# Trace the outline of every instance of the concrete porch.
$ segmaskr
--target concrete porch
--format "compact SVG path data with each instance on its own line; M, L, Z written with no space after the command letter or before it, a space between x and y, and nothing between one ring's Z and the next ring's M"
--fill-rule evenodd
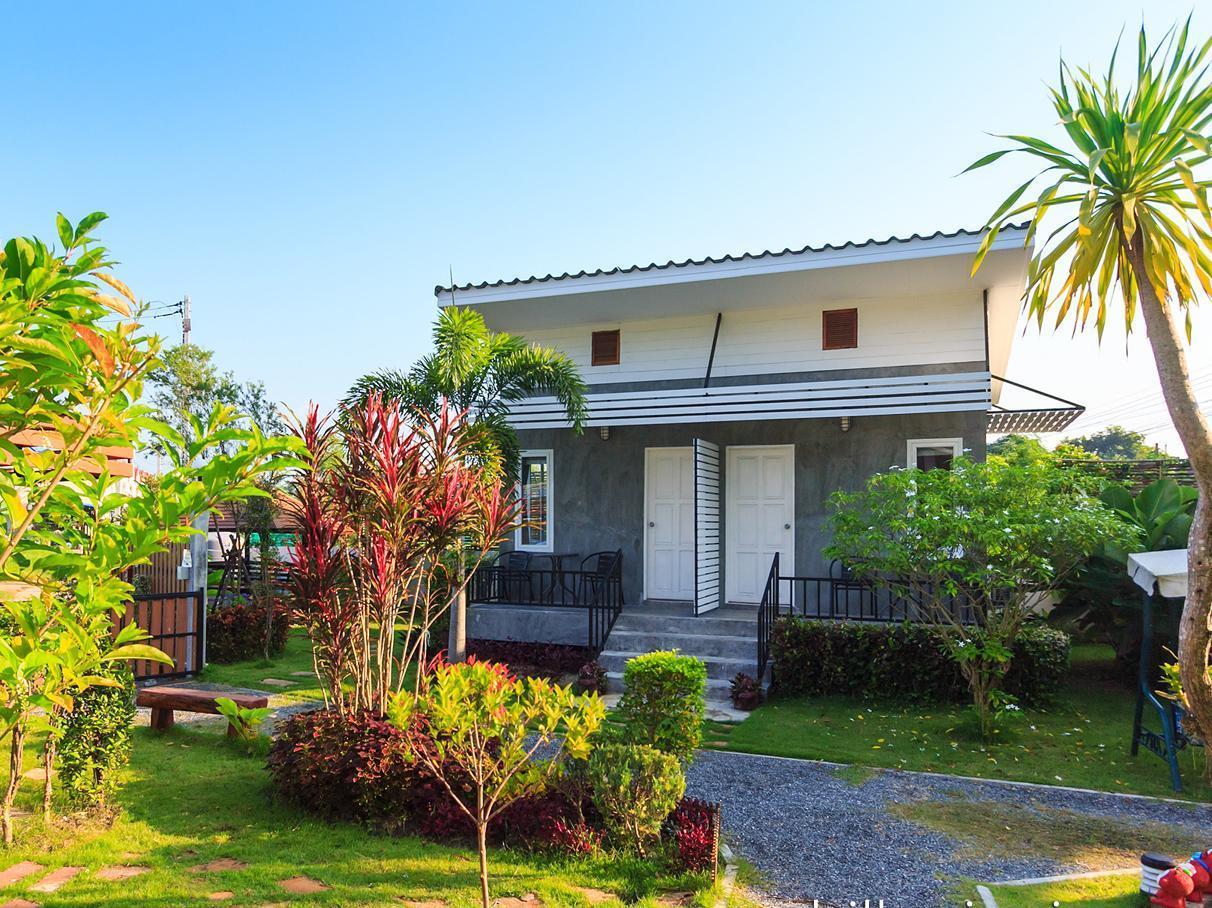
M707 668L707 700L716 703L729 701L730 680L739 672L752 675L756 672L757 650L758 609L756 605L727 605L696 616L690 603L649 601L642 604L625 607L616 621L599 658L615 690L621 688L623 669L627 660L637 655L659 650L674 649L702 660Z

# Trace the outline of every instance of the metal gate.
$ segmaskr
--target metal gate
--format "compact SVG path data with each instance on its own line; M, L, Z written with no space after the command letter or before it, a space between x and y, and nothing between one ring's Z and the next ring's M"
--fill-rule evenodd
M204 664L204 641L205 618L203 589L195 591L136 594L123 615L115 623L115 632L133 622L152 635L144 642L161 650L174 660L172 665L142 660L132 660L131 666L136 680L181 678L198 672Z

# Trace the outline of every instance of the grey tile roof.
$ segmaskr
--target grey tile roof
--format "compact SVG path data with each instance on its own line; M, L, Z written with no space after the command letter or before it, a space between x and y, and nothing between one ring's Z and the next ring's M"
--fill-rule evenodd
M678 262L672 261L589 271L582 270L576 273L551 274L449 286L435 286L435 296L445 293L573 280L590 277L658 271L711 264L735 263L802 255L806 253L836 251L852 248L858 248L962 237L978 237L984 232L984 228L972 229L961 229L952 232L938 231L928 235L915 233L907 237L891 236L882 240L872 238L859 242L849 241L839 245L805 246L799 249L767 250L757 253L730 254L720 257L693 258ZM1029 222L1003 227L1003 232L1025 230Z

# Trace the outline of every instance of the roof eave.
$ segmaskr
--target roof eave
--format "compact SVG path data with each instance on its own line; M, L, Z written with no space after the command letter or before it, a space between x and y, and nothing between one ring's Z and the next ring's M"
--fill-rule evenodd
M891 237L882 241L871 240L839 246L809 247L797 251L767 252L676 263L654 264L587 273L555 275L456 287L435 287L435 295L442 306L458 302L465 305L674 284L698 281L892 262L952 255L975 254L986 232L961 230L948 234L939 232L925 238L916 234L908 238ZM1027 223L1004 228L992 245L991 252L1024 247Z

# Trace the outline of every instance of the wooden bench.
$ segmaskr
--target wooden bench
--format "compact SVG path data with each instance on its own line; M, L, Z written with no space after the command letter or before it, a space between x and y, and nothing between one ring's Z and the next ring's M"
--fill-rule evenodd
M136 705L151 708L151 728L163 731L174 726L174 710L204 714L220 715L216 702L217 698L226 697L241 707L250 709L267 707L269 700L267 695L249 694L166 686L153 686L140 689L137 695ZM236 730L229 723L228 736L236 736Z

